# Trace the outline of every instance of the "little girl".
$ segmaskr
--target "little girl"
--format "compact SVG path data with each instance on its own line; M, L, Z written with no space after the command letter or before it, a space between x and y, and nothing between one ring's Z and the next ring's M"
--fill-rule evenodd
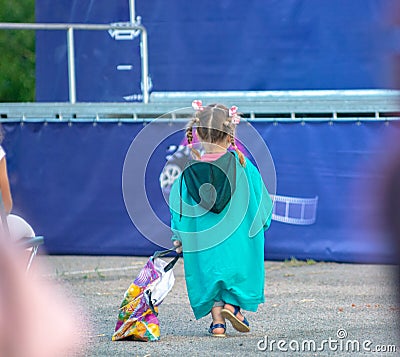
M212 321L209 332L212 336L225 337L226 326L225 319L229 320L234 328L241 332L250 332L249 322L241 313L240 308L255 312L259 304L264 302L264 231L269 227L272 213L272 202L259 172L237 147L235 141L235 129L240 120L236 107L228 108L220 104L214 104L203 107L201 101L194 101L193 106L196 112L193 118L187 125L186 136L195 159L188 162L180 177L176 180L171 189L170 200L172 239L178 251L183 248L185 276L189 298L196 320L211 313ZM201 156L199 151L192 147L194 129L205 153ZM231 146L234 150L228 151Z

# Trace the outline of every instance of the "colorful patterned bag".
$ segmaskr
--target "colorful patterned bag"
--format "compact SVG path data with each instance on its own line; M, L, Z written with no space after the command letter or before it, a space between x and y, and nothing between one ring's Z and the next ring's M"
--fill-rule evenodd
M125 293L124 298L120 306L118 318L114 333L111 340L115 341L125 339L143 341L156 341L160 339L160 328L158 318L158 307L171 289L174 283L174 277L172 269L179 257L178 254L169 264L158 258L174 250L174 249L164 251L156 252L147 262L133 282Z

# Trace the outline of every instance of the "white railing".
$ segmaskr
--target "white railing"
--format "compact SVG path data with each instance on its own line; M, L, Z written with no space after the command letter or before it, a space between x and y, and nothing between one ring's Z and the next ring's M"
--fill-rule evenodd
M0 23L0 30L62 30L67 31L67 46L68 64L69 98L69 103L75 103L77 99L76 94L75 60L74 31L77 30L99 31L122 30L138 31L140 34L141 72L141 83L143 94L143 102L148 104L149 98L149 86L148 63L148 49L147 30L142 25L134 24L124 24L124 26L116 24L86 24L64 23Z

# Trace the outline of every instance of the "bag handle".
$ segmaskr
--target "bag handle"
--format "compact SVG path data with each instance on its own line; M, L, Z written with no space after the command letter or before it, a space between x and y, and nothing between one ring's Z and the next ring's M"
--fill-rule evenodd
M147 290L144 292L146 301L152 313L156 316L158 316L158 312L156 311L153 303L151 297L152 294L150 290Z
M176 248L174 247L166 250L160 251L155 251L153 255L152 256L153 259L167 255L167 254L172 252L175 251Z
M162 257L170 253L175 251L176 247L174 247L167 250L161 251L157 251L153 254L152 258L153 260L157 258ZM175 265L181 255L177 253L173 260L172 260L165 266L164 271L165 273L172 269Z
M165 266L164 271L165 273L172 269L174 267L180 256L178 253L174 258L173 260L172 260Z

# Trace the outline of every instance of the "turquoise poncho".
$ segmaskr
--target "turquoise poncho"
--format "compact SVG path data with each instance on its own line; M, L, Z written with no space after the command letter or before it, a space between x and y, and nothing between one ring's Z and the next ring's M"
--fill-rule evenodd
M172 240L181 240L183 248L185 276L190 303L197 320L210 312L216 300L239 306L245 310L256 311L259 304L264 302L264 231L269 227L272 213L272 202L260 174L254 165L246 158L246 167L241 166L236 155L228 152L214 162L192 161L181 176L176 180L171 189L170 198Z

